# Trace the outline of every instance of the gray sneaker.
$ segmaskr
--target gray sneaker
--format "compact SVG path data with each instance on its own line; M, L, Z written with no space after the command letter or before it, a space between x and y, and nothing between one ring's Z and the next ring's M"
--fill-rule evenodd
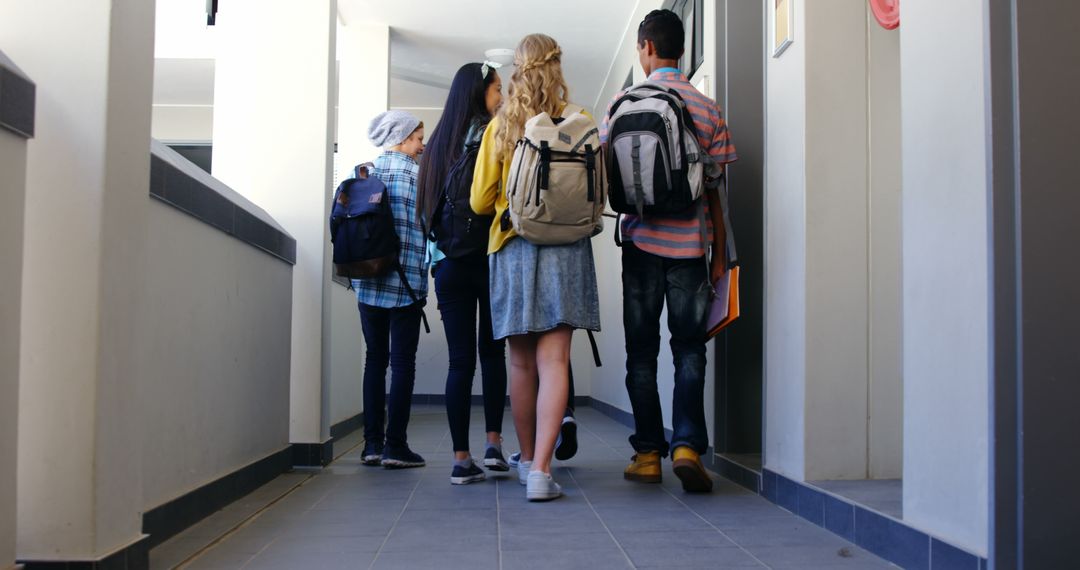
M532 471L528 473L527 482L527 501L548 501L558 498L562 496L561 486L553 480L550 474L539 471Z

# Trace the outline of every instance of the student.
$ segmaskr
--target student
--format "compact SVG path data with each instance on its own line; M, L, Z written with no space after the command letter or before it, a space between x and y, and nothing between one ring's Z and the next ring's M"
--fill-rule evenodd
M469 149L478 145L488 123L501 103L501 80L494 67L486 63L467 63L456 72L441 118L430 138L421 161L418 188L419 219L426 235L439 237L431 246L435 287L449 350L449 368L446 383L446 405L453 447L454 460L450 484L459 485L483 481L486 476L470 455L469 434L472 387L478 352L481 366L487 439L483 463L490 470L504 472L510 470L501 449L501 433L507 387L504 340L492 338L491 313L486 248L490 218L478 216L467 206L472 180L468 175ZM440 241L448 251L440 251L437 246Z
M669 216L624 216L621 227L623 238L623 301L627 375L626 381L636 428L629 441L637 453L623 474L626 479L655 483L661 481L660 461L670 450L664 431L656 378L660 340L659 321L666 298L672 351L675 367L673 407L672 466L686 491L711 492L713 482L699 460L708 447L704 408L704 384L706 361L706 317L712 283L726 271L724 227L718 192L712 188L718 180L708 180L706 212L712 223L702 231L706 218L696 204L683 213ZM715 164L722 165L738 159L717 104L697 91L677 67L684 45L684 27L676 14L668 10L653 10L639 24L637 46L640 63L650 81L677 91L689 108L699 144ZM601 138L609 145L607 114L601 126ZM711 264L706 262L706 240L711 242L713 253Z
M509 338L511 366L510 391L513 417L521 449L518 480L527 485L528 500L549 500L562 496L561 487L550 477L551 461L567 404L569 351L573 329L600 330L595 270L590 239L583 239L568 245L536 245L518 237L506 218L508 203L505 193L514 146L524 132L525 122L542 111L558 117L568 104L567 87L561 71L561 50L554 39L542 34L532 34L522 39L515 51L515 73L511 76L508 98L484 134L473 180L471 206L477 213L494 215L488 249L494 338Z
M400 241L399 262L409 283L403 283L397 271L392 271L380 277L352 281L357 297L366 349L366 358L363 384L365 445L362 454L362 462L367 465L382 465L388 469L425 466L424 458L409 449L406 434L415 379L415 362L423 307L426 303L427 277L426 241L422 228L416 221L416 187L418 171L417 157L423 152L424 127L421 121L407 112L392 110L380 114L371 121L368 134L371 142L385 150L375 160L373 174L385 184ZM389 402L386 401L386 371L389 364L392 370Z

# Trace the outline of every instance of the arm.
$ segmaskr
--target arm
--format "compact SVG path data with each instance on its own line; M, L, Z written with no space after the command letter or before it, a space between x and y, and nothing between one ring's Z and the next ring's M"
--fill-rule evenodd
M710 284L715 282L728 270L728 263L726 247L726 228L719 194L721 190L718 184L715 188L708 189L706 192L713 229L712 250L712 258L710 264ZM724 168L720 166L722 173Z
M495 204L501 180L502 161L496 156L494 135L497 126L494 119L483 134L475 166L470 196L470 208L479 215L493 215L495 211Z

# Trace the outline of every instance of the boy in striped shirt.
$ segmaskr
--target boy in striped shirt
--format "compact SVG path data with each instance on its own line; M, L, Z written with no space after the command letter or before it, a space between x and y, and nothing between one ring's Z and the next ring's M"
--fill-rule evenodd
M660 460L672 449L673 469L688 492L709 492L713 484L699 457L709 447L704 412L704 381L706 361L706 318L712 283L726 271L723 218L715 182L707 185L704 224L696 205L682 213L666 216L624 216L620 227L623 235L623 302L627 357L626 383L634 415L635 432L629 439L637 454L624 473L626 479L653 483L661 481ZM654 10L638 25L638 58L649 80L677 91L690 111L701 148L720 166L738 159L718 105L695 89L677 67L684 45L684 27L676 14L668 10ZM670 447L665 437L656 378L660 339L659 321L666 298L674 366L673 435ZM601 126L601 139L607 143L608 112ZM705 259L709 244L714 254L711 263ZM612 103L624 94L618 93Z

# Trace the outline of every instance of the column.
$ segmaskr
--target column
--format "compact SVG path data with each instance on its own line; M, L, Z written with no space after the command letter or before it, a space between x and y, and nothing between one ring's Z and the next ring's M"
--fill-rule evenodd
M293 275L292 339L290 385L290 441L311 452L315 464L326 461L329 447L329 397L324 364L324 281L329 270L327 217L331 198L335 33L337 13L336 0L317 0L301 3L284 0L233 0L219 12L217 23L220 44L216 66L213 175L246 196L278 220L297 241L297 260Z
M16 475L19 362L20 314L21 305L24 211L26 181L27 139L34 135L35 85L0 51L0 83L6 87L0 94L0 171L5 173L0 179L0 266L8 268L0 274L0 457L5 458L0 464L0 568L6 568L15 561L16 529Z
M5 2L0 22L5 51L37 84L37 125L27 155L22 287L17 485L17 559L27 561L97 561L120 558L145 563L146 553L141 542L142 481L140 447L139 379L132 372L135 313L140 303L146 204L148 200L154 3L131 0L91 0L75 3L45 0L38 2Z
M839 0L828 3L800 3L796 4L794 42L779 58L767 57L768 140L766 259L766 467L797 480L858 479L867 477L868 311L868 140L866 74L866 5L859 0Z

